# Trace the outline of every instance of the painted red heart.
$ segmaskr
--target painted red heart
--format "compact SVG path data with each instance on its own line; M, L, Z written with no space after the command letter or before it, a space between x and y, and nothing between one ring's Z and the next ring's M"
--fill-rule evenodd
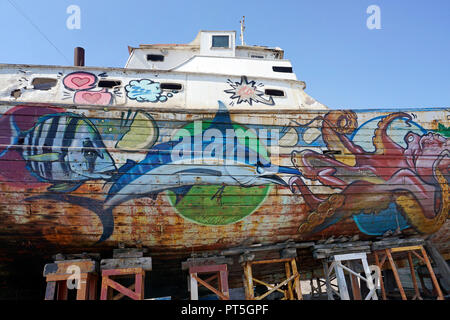
M94 104L95 103L101 99L102 95L99 93L83 93L82 98L83 96L83 99L90 103Z
M73 77L70 81L78 87L82 87L87 84L91 81L89 78Z

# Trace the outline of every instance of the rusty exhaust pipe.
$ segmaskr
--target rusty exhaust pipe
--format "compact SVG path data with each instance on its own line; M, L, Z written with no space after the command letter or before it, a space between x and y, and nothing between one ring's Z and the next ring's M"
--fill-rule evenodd
M85 49L81 47L76 47L74 50L74 66L85 66Z

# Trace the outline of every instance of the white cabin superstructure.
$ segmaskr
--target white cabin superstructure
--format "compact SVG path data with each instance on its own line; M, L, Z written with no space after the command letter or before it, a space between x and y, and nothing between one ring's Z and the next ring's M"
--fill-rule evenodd
M60 78L79 72L90 73L99 79L89 90L91 94L110 92L114 92L114 98L109 104L116 106L143 107L143 102L152 102L144 107L155 109L203 110L216 109L218 100L228 104L231 110L253 110L258 111L281 110L322 110L327 108L304 92L305 82L297 80L290 61L284 59L284 51L279 47L272 48L260 46L236 45L236 31L200 31L195 39L190 44L163 44L141 45L137 48L129 47L130 56L124 68L71 67L16 65L0 65L0 102L30 103L40 101L55 104L67 104L67 87ZM171 99L164 100L144 101L131 98L127 89L131 84L143 80L160 84L160 95L168 94ZM88 104L78 99L77 104ZM36 83L49 85L36 86Z
M188 72L195 72L216 74L245 75L249 77L297 80L297 76L293 72L291 63L287 60L283 60L284 52L281 48L271 48L259 46L236 46L236 31L200 31L195 40L188 44L164 44L142 45L138 48L129 48L130 56L124 68L139 69L164 70Z

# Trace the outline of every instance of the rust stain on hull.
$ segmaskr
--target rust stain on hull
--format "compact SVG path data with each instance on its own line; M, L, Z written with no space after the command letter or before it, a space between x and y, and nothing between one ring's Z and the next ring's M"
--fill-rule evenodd
M449 190L448 185L450 155L448 138L439 128L448 128L448 110L374 113L370 112L338 111L268 115L233 114L224 109L214 114L186 115L158 112L130 111L127 120L123 112L91 110L87 111L37 106L2 107L2 141L15 141L14 145L3 144L0 160L0 241L32 241L37 247L52 244L59 248L107 248L123 243L129 246L142 245L160 251L180 252L223 249L244 244L318 240L334 235L358 235L368 238L399 229L406 233L435 234L438 242L445 238L448 225ZM212 154L211 135L225 139L227 129L237 137L231 143L236 153L232 159L220 155L219 148ZM192 140L193 156L189 159L174 159L174 149L182 144L180 133ZM197 150L204 155L206 149L211 153L199 160L196 156ZM269 131L278 140L266 140Z

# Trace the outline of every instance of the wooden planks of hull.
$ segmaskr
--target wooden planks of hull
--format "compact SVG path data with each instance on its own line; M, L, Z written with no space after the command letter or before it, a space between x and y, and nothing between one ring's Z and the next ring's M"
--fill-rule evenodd
M449 172L448 109L415 109L399 111L366 111L348 110L250 113L237 112L220 101L220 107L214 111L189 113L168 111L154 111L147 106L140 109L112 106L107 109L29 104L16 106L4 105L0 107L0 241L5 244L20 240L33 242L36 247L45 247L50 243L59 248L111 248L122 242L131 247L137 244L159 250L218 250L246 243L272 243L289 240L304 241L323 239L333 235L359 235L367 238L380 236L389 231L425 234L435 233L446 223L449 207Z

